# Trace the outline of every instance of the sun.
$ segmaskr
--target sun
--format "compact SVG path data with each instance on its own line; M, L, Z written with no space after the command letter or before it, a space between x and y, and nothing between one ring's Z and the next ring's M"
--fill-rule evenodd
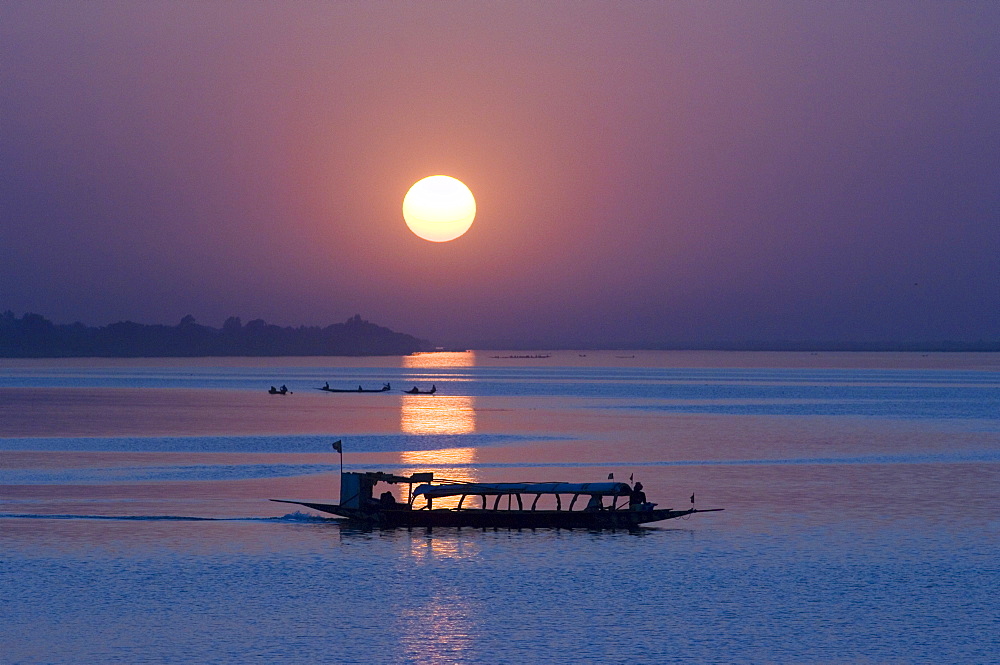
M434 242L447 242L462 236L471 226L476 214L476 202L470 189L462 182L452 177L444 175L434 175L422 179L412 185L403 200L402 211L405 223L414 234L426 240Z

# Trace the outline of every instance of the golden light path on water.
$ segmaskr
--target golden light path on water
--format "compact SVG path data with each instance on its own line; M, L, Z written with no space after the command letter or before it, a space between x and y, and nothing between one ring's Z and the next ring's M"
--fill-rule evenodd
M476 353L472 350L462 352L450 352L416 353L402 358L402 367L408 369L430 369L453 368L470 368L476 366Z
M418 605L409 604L399 609L406 619L401 640L404 649L416 660L453 661L467 651L479 628L477 617L482 617L482 606L456 590L438 590L425 602ZM405 403L401 415L403 431L412 434L461 434L475 432L475 415L472 398L467 396L443 400L436 396L421 400L419 396L406 396L414 399L409 415ZM436 478L475 483L478 479L468 465L475 463L477 448L465 447L424 451L405 451L400 453L400 463L407 466L401 473L406 475L433 470ZM480 551L480 544L471 538L410 538L409 556L416 565L432 565L435 561L474 558ZM458 497L435 500L434 506L443 508L457 506ZM408 485L399 485L403 501L408 500ZM419 498L414 507L425 505Z
M413 395L404 395L401 402L400 419L401 431L406 434L417 435L452 435L471 434L476 431L476 417L473 398L469 396Z
M463 655L474 650L476 640L482 632L481 624L488 613L482 602L473 598L459 588L430 590L431 598L419 604L407 604L399 607L403 630L400 639L402 648L409 655L408 662L431 662L435 663L464 662ZM476 556L478 548L473 545L452 540L446 542L439 538L428 538L423 540L413 539L411 555L415 566L433 565L435 560L463 559Z
M436 395L403 395L400 408L400 429L402 433L412 435L461 435L476 433L476 420L475 401L472 396L443 394L440 388ZM462 482L475 482L479 479L469 467L476 461L476 448L465 447L423 451L401 451L399 462L403 466L402 475L424 472L435 472L435 479L447 479ZM467 368L475 366L475 354L471 352L420 354L403 357L403 367L409 369ZM457 505L458 498L437 500L434 507L449 507ZM408 501L408 487L401 486L401 501Z
M401 611L409 620L404 625L415 630L406 630L402 638L404 649L415 658L453 659L465 652L476 631L475 618L479 614L468 598L459 594L440 591L425 603L403 607ZM476 433L475 403L473 396L431 395L403 395L400 411L400 428L403 433L413 435L459 435ZM469 467L476 461L477 448L464 447L424 451L402 451L398 460L403 467L402 475L432 471L437 479L448 479L463 482L475 482L479 479ZM417 565L428 564L439 559L459 559L476 556L478 543L446 538L415 538L410 540L410 556ZM434 360L436 367L472 366L471 354L448 354L449 358L441 358L442 353L427 357L407 357L403 363L412 367L427 367L427 360ZM458 497L435 500L435 507L455 507L458 502ZM409 486L400 485L401 501L409 501ZM425 505L419 498L414 507Z
M401 475L410 475L423 472L433 472L436 480L443 480L473 483L479 480L471 466L475 462L477 449L470 447L423 451L405 451L400 453L400 464L404 466ZM435 499L434 508L457 507L458 497L452 498ZM408 501L408 487L400 484L401 500ZM422 507L423 501L418 499L414 507Z

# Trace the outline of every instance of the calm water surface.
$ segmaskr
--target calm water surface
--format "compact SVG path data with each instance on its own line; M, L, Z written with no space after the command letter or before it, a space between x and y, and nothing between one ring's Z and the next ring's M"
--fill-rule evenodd
M501 663L541 662L815 662L828 663L999 662L1000 582L1000 359L994 354L793 354L549 352L549 359L492 358L502 352L375 359L264 359L0 361L0 587L4 591L0 663L328 662ZM338 495L335 439L344 439L346 469L432 470L447 478L487 481L641 479L651 500L670 506L723 507L727 509L634 532L423 530L361 531L266 498L330 499ZM435 396L324 393L314 389L327 381L334 387L438 386ZM267 396L267 386L287 384L292 395Z

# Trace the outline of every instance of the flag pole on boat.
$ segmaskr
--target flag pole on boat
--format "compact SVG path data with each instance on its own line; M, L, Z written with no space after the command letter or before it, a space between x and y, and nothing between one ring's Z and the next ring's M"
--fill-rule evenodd
M342 440L338 440L332 443L333 449L337 451L340 455L340 471L343 475L343 461Z

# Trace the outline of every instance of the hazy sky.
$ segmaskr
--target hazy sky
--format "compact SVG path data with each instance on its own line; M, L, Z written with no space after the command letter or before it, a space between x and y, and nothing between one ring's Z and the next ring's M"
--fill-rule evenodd
M216 327L230 314L285 325L334 323L358 313L371 321L442 343L501 345L516 341L548 346L636 345L737 340L971 340L1000 338L1000 2L982 2L472 2L6 2L0 3L0 308L97 325L119 320L176 324L185 313ZM451 243L430 243L414 236L401 220L401 201L412 182L437 173L462 179L476 195L479 215L468 234Z

